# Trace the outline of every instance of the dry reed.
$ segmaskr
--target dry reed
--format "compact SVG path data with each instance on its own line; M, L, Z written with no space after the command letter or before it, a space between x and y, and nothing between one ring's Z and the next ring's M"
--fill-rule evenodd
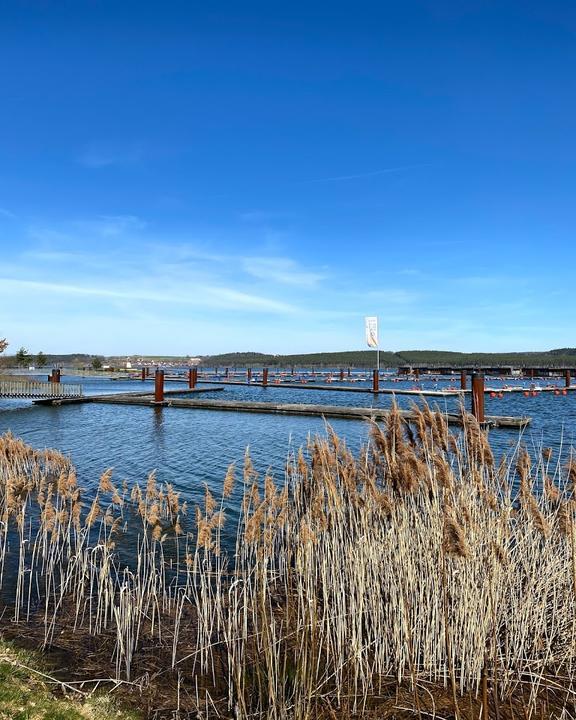
M260 484L248 452L244 460L241 511L233 554L221 551L226 505L234 490L235 468L230 465L219 501L208 486L191 524L177 493L150 474L145 489L113 486L111 469L102 475L95 496L85 501L69 460L55 451L35 451L9 434L0 438L0 582L14 622L21 628L39 624L44 646L67 631L98 639L108 651L114 681L142 687L153 682L176 683L179 711L194 711L205 717L292 718L361 716L382 717L574 717L576 650L576 543L572 489L576 477L575 462L549 476L550 452L534 462L524 450L496 467L486 436L471 416L465 417L462 434L451 435L444 417L428 408L416 409L411 427L393 407L384 426L372 425L369 444L356 458L329 428L327 438L315 438L288 462L281 484L268 472ZM147 672L148 648L166 661L154 681Z

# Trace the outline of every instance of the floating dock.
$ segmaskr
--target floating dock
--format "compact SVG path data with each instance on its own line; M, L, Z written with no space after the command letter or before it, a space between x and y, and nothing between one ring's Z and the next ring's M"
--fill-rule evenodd
M322 391L396 395L424 396L437 397L452 397L460 395L463 391L455 389L442 389L436 390L391 388L381 388L375 392L372 387L357 387L338 385L330 385L310 383L277 382L271 381L267 383L256 381L221 380L215 381L198 379L197 384L209 384L216 382L221 385L256 387L275 389L295 389L311 391L315 390ZM175 376L164 376L164 382L177 382L188 383L187 378Z
M230 401L215 399L192 399L173 396L200 392L197 388L184 391L166 391L167 398L162 402L155 402L152 394L129 393L89 396L81 398L44 399L35 401L36 404L51 405L63 405L83 403L95 403L155 407L168 407L186 409L240 412L359 420L385 420L390 409L367 407L359 407L301 404L277 404L265 402ZM483 425L489 427L521 429L530 424L531 417L487 416ZM462 425L462 417L458 414L445 414L448 424ZM415 417L411 411L401 410L403 417L408 421ZM212 388L212 390L221 390L224 388Z
M356 387L345 385L306 383L299 383L283 381L279 382L271 381L264 383L260 381L222 380L208 380L198 379L196 384L211 384L216 382L220 385L243 386L276 389L316 390L320 391L362 393L376 395L397 395L435 397L456 397L470 394L472 389L448 388L435 389L413 388L386 388L380 387L377 391L370 386ZM572 392L576 391L576 385L565 386L555 385L554 386L518 387L485 387L484 394L500 394L554 392L562 393L563 391ZM189 379L179 376L166 376L163 381L170 382L187 383ZM128 378L134 381L140 380L140 378Z

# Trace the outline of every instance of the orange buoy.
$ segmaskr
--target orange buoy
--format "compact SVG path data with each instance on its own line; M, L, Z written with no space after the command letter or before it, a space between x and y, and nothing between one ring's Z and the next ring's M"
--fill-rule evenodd
M531 396L530 395L530 392L528 391L524 391L524 395L527 397Z
M504 393L500 392L499 391L498 396L501 400L503 398L503 394Z
M562 395L566 396L567 395L567 391L565 388L562 392Z
M490 392L490 396L491 398L495 398L496 397L496 393L494 392Z
M532 391L532 397L536 397L537 396L537 392L536 391Z

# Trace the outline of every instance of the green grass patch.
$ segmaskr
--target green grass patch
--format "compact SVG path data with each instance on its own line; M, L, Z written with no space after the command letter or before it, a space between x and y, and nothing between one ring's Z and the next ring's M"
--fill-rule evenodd
M0 720L106 720L115 718L117 720L140 720L141 715L121 708L110 695L101 694L83 697L79 694L68 693L68 696L59 697L54 693L62 687L48 680L39 673L50 675L50 669L46 667L40 654L24 651L0 640Z

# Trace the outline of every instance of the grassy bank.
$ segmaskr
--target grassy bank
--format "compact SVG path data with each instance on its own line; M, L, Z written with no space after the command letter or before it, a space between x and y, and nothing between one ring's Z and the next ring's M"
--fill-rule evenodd
M141 717L139 713L128 711L120 708L117 702L109 695L95 694L89 695L78 688L68 687L50 674L53 670L38 652L25 651L11 644L0 640L0 720L107 720L113 718L120 720L137 720Z
M576 463L563 468L548 450L534 460L523 450L495 464L486 436L469 416L460 435L452 435L443 416L424 408L408 426L394 409L383 427L373 426L369 445L355 458L331 431L288 460L284 477L259 476L247 453L243 468L230 468L217 498L207 488L203 505L190 512L170 486L159 486L153 473L142 486L117 485L110 471L101 476L97 495L85 499L69 460L54 451L37 452L10 436L0 438L0 579L5 593L4 633L41 648L63 672L66 683L107 690L148 717L325 718L447 718L478 719L574 718L576 711L576 545L574 488ZM228 508L241 508L234 552L228 553L222 542Z

